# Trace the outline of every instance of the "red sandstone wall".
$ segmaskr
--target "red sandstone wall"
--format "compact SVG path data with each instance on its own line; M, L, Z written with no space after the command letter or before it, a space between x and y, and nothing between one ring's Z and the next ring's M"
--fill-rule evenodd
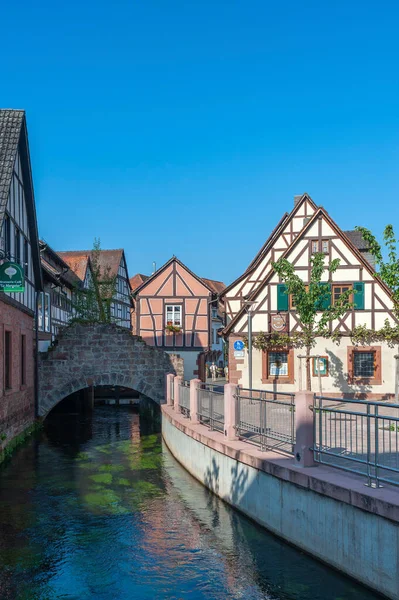
M0 300L0 430L0 434L6 434L6 439L0 442L0 448L8 444L12 438L20 433L27 427L33 423L34 417L34 318ZM4 333L7 330L12 332L12 369L11 390L4 390ZM21 384L21 334L26 335L26 385Z
M234 342L237 340L242 340L242 337L231 334L228 339L229 344L228 355L229 379L230 383L238 384L240 379L242 375L242 366L244 363L244 359L238 359L234 357Z

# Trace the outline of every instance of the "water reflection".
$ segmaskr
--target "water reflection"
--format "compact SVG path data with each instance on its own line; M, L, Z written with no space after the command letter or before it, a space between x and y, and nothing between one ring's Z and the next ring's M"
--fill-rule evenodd
M92 420L80 415L58 415L41 437L22 449L8 465L0 470L0 598L6 600L93 599L97 600L138 599L235 599L330 600L371 599L377 597L276 539L230 508L210 493L177 464L150 425L129 408L102 407L95 410Z

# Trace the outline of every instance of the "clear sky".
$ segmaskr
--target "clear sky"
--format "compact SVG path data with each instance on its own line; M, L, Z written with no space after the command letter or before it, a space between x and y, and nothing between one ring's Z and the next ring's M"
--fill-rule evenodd
M308 191L317 204L323 205L344 230L363 224L380 236L384 225L391 221L399 231L399 46L398 42L399 2L356 0L310 1L228 0L71 0L64 2L2 2L0 102L3 108L26 108L40 233L57 250L91 248L94 237L100 237L103 248L125 247L130 273L151 273L153 260L158 267L175 254L200 276L223 280L227 284L241 274L285 211L291 210L294 195Z

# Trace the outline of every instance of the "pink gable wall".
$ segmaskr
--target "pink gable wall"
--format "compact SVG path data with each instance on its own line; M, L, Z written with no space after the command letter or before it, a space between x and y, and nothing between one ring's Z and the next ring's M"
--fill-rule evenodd
M150 344L170 348L177 347L188 348L201 346L205 349L208 345L208 328L209 308L208 301L211 294L209 289L199 281L177 262L172 262L168 267L142 288L138 295L138 300L140 308L138 333ZM183 329L182 333L173 333L165 331L165 308L166 304L178 304L182 305Z
M194 278L191 274L180 266L181 265L176 264L176 270L179 274L184 280L194 296L205 296L209 295L209 291L207 287L199 281Z

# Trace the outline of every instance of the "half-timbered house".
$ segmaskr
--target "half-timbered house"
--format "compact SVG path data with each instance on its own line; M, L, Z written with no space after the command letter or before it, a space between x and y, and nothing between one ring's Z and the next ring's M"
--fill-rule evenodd
M77 275L73 272L65 261L44 241L39 241L40 249L43 283L44 288L38 297L38 327L39 351L45 352L57 336L61 328L67 325L71 319L73 314L73 296L75 289L80 287L84 284Z
M386 320L392 325L396 323L390 289L374 275L374 265L367 246L356 231L344 232L322 207L317 207L308 194L296 198L293 212L285 215L243 275L229 286L222 295L226 314L226 326L222 333L229 341L229 375L232 382L248 385L248 353L238 357L234 349L234 341L248 336L248 319L251 320L252 334L279 332L293 333L301 330L295 307L295 300L286 293L286 287L272 267L272 263L282 257L288 260L306 284L310 279L312 253L321 252L325 254L325 264L337 258L340 262L338 269L331 275L326 269L322 280L330 285L330 298L325 301L333 303L347 289L354 289L352 297L353 308L345 313L342 318L330 324L330 331L340 333L339 345L329 339L319 338L313 350L312 367L313 389L318 390L321 383L323 393L372 398L390 397L394 392L395 380L395 351L384 342L372 346L354 345L351 341L351 333L356 326L364 325L373 330L381 328ZM253 388L292 391L304 388L303 349L288 347L284 349L253 350Z
M42 288L42 283L34 196L25 112L20 110L0 110L0 268L6 276L0 289L0 449L32 423L35 415L35 317L36 295ZM15 276L19 277L19 283L13 288L20 291L8 291L13 285L11 279ZM7 286L7 274L11 284Z
M100 250L98 256L99 267L101 273L116 279L116 285L114 298L111 308L111 317L114 322L122 327L131 329L131 310L132 306L131 293L127 266L123 248L116 250ZM92 265L93 251L59 251L58 254L61 258L83 282L83 288L89 288L92 270Z
M205 364L208 353L212 351L212 307L217 308L217 293L225 287L222 283L200 278L190 270L176 257L172 257L169 261L137 287L133 293L135 299L134 320L134 329L148 344L162 348L167 352L179 354L184 360L184 374L187 379L198 376L204 380L205 374Z

